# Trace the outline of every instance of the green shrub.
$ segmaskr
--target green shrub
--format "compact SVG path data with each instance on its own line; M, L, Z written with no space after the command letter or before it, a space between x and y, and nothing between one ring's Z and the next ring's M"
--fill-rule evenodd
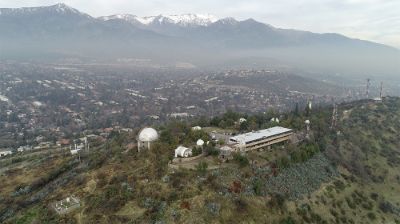
M240 167L244 167L248 165L249 165L249 161L247 157L244 156L239 153L236 153L233 155L234 161L238 163Z
M219 150L213 147L208 147L207 150L207 154L211 156L218 156L219 154Z
M280 223L281 224L295 224L296 223L293 218L289 216L289 217L286 218L281 220Z
M269 204L269 206L277 208L281 210L283 210L285 207L286 198L285 196L281 194L276 193L272 195L271 194L271 199L268 204Z
M375 220L376 219L376 215L372 212L369 212L367 215L370 220Z
M290 160L287 156L283 156L283 157L277 160L277 166L282 169L287 168L290 166Z
M192 156L196 156L202 154L202 148L198 147L194 147L192 150Z
M206 174L208 166L207 162L202 161L201 163L200 161L200 163L196 165L196 169L199 174L204 175Z
M262 195L263 182L259 179L256 179L253 183L253 189L256 195L258 196Z
M334 181L334 184L337 191L343 191L345 189L345 185L341 180L338 180Z

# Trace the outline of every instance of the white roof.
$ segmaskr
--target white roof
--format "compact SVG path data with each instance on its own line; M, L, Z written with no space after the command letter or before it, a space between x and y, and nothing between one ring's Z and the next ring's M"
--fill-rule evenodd
M187 151L191 154L192 150L189 148L182 146L178 146L175 150L175 157L186 157L185 154L186 150Z
M187 150L189 150L189 148L183 146L179 146L175 149L175 153L178 153L183 152Z
M197 146L203 146L204 145L204 141L201 139L200 139L196 142Z
M223 146L219 149L222 151L232 151L234 150L230 147L225 145L226 146Z
M196 126L192 127L192 130L199 130L203 129L199 126Z
M158 134L156 130L152 128L144 128L139 134L138 140L142 142L149 142L154 141L158 139Z
M229 138L236 141L237 142L242 142L247 143L256 140L270 137L288 132L293 131L290 129L277 126L271 128L243 134L242 134Z

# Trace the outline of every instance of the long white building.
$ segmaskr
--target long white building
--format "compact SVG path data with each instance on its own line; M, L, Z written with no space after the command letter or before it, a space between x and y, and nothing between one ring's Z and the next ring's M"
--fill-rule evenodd
M231 137L228 144L241 151L246 151L263 148L281 142L288 141L293 133L293 130L277 126L272 128L261 130L246 133Z
M7 155L11 155L14 153L10 150L0 150L0 157L7 156Z

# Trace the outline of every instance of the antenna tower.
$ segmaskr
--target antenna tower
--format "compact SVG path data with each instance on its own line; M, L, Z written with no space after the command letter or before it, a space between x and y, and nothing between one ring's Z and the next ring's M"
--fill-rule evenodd
M366 90L366 97L368 100L369 96L369 92L370 84L370 80L368 77L367 81Z
M382 99L383 95L383 82L381 82L380 87L380 99Z
M338 104L334 103L332 115L331 127L329 128L333 129L336 128L338 116L337 105Z
M306 136L304 136L308 139L309 139L310 129L310 120L306 120L305 122L306 126Z

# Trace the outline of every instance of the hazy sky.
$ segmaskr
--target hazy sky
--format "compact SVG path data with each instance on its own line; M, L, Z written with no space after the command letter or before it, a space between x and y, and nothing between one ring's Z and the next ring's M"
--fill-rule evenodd
M400 0L190 0L87 0L63 0L64 3L80 10L94 16L108 15L122 13L128 13L141 16L165 14L198 13L209 13L221 18L226 17L234 17L238 19L242 19L253 18L259 21L267 23L277 27L298 29L316 32L332 32L341 33L351 37L370 40L394 46L400 49ZM60 2L62 0L0 0L0 8L9 7L16 7L50 5Z

